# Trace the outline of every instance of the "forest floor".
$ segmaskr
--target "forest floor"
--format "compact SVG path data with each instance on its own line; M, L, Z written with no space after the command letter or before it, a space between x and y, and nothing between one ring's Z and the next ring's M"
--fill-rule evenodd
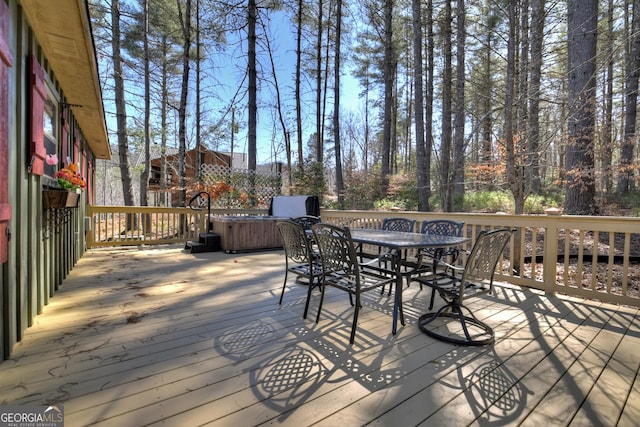
M569 233L569 261L565 264L564 258L566 247L566 234L561 231L558 241L558 251L559 257L556 275L558 283L563 283L568 280L567 286L575 286L579 279L584 288L593 288L592 280L594 272L592 261L597 261L596 270L595 291L607 291L606 279L609 267L608 258L611 251L617 256L623 255L626 242L625 234L615 232L613 246L609 241L609 233L598 233L597 237L591 232L584 232L582 237L578 231ZM620 295L624 293L629 296L640 297L640 233L631 233L629 240L629 265L625 268L619 258L615 258L612 270L611 293ZM526 241L526 253L531 254L533 241L529 232ZM544 243L544 235L539 233L536 235L538 252ZM581 239L584 253L583 260L578 259L578 251ZM531 266L530 262L524 265L525 274L531 274ZM542 264L537 269L536 277L540 280L542 279ZM582 261L582 277L578 279L578 264ZM600 259L591 256L597 246L595 253ZM569 268L565 274L565 265ZM627 288L624 292L625 283Z

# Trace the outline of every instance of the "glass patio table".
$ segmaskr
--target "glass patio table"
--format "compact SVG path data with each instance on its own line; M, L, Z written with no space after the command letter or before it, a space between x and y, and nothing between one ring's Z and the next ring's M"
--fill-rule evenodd
M351 236L354 243L371 245L386 248L391 252L394 264L393 268L396 278L396 288L393 311L393 319L392 332L395 336L397 329L398 315L402 325L405 325L402 303L403 275L402 276L403 259L401 255L402 251L409 249L432 248L442 248L460 245L471 241L468 237L433 235L418 233L400 232L375 229L350 228Z

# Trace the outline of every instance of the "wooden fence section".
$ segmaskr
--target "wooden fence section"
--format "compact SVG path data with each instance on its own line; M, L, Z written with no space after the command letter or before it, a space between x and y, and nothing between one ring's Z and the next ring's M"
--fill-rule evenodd
M515 228L516 232L509 243L495 279L542 290L551 293L560 293L627 305L640 306L640 218L580 216L447 213L339 211L322 211L322 221L345 225L379 227L385 217L398 216L416 219L418 226L423 220L444 218L465 222L463 234L471 238L470 247L480 231L504 227Z
M470 237L469 249L480 231L504 227L515 228L514 238L510 241L498 268L497 280L543 290L550 293L560 293L609 302L640 307L640 218L550 215L520 215L498 214L352 211L321 210L323 222L339 225L379 228L384 217L403 217L416 219L418 229L423 220L445 218L464 222L464 235ZM171 243L197 240L199 233L206 230L207 210L197 211L181 208L92 206L87 209L91 221L87 239L87 247ZM211 215L266 215L268 210L212 209ZM127 218L136 226L127 228Z
M149 245L175 243L182 243L187 241L198 240L199 234L207 230L205 221L208 214L207 210L195 210L188 208L102 206L89 206L87 210L87 223L85 228L88 248L116 246L133 246L143 244ZM244 209L211 209L211 215L266 215L268 210L262 209L250 210Z

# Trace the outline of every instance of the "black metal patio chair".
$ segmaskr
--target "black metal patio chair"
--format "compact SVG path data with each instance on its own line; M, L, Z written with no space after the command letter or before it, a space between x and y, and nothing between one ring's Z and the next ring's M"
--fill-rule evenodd
M447 248L423 248L419 250L417 254L418 260L418 266L407 274L407 287L414 278L427 273L433 274L437 274L441 259L450 264L454 264L458 258L460 249L459 247L449 247ZM464 223L445 219L436 219L423 221L420 232L424 234L461 237ZM432 290L430 301L429 309L433 308L436 291ZM422 290L422 281L420 285Z
M479 234L463 267L447 264L447 273L429 276L421 276L413 279L432 287L444 299L445 304L435 312L430 312L419 316L418 325L421 331L435 338L456 344L467 345L480 345L493 344L495 339L494 332L491 327L477 318L469 308L464 305L465 300L473 297L492 292L493 288L493 280L497 264L514 230L510 229L500 229L487 232L483 231ZM449 320L444 322L434 322L438 319L455 319L463 332L458 329L452 330L448 327L454 322ZM441 263L446 264L442 259Z
M384 218L381 227L382 230L405 232L414 232L416 220L399 217L395 217L391 218ZM370 259L382 257L382 248L378 247L378 253L369 253L364 250L360 244L356 249L362 261L365 257ZM382 261L386 268L388 260L388 256L386 260ZM400 255L406 258L406 252ZM380 291L384 294L384 286ZM388 294L391 294L391 288L390 286Z
M384 218L381 227L382 230L385 230L401 232L414 232L416 220L405 218L397 217L399 218ZM406 253L402 254L403 258L406 258ZM379 254L381 253L381 249L379 249Z
M414 232L414 229L416 221L411 219L403 218L400 217L396 218L384 218L381 227L382 230L405 232ZM378 254L367 252L359 245L356 250L361 258L377 258L381 253L381 248L378 248Z
M396 279L393 274L385 274L375 267L369 268L381 260L390 258L391 254L383 254L380 259L376 258L366 263L359 262L349 228L320 223L312 226L315 241L318 246L323 269L321 295L316 318L317 323L321 314L325 291L327 287L333 287L348 293L354 309L354 313L350 337L350 344L354 343L359 313L362 306L361 296L366 292L383 287L388 284L392 285ZM305 309L305 313L308 309L311 294L309 293Z
M411 219L405 218L384 218L381 227L382 230L386 230L404 232L414 232L414 229L416 221Z
M282 304L284 293L286 288L289 271L296 276L296 279L305 278L309 287L307 301L314 287L321 285L322 267L320 263L318 253L314 250L312 241L308 231L299 223L289 220L276 220L276 224L280 234L285 252L285 275L282 290L280 297L279 304ZM304 311L303 318L307 316L307 306Z

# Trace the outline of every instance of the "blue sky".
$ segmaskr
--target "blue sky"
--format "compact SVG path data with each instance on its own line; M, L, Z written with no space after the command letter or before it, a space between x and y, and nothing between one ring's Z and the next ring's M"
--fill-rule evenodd
M271 25L270 29L272 37L271 45L281 94L288 114L288 126L293 138L294 126L294 99L294 87L296 51L295 29L291 28L287 17L282 13L273 13L271 17ZM271 140L282 141L282 133L279 125L274 129L272 116L276 111L265 104L274 102L272 86L263 81L257 98L260 105L258 111L258 163L271 160L272 153ZM222 65L216 69L215 78L221 82L218 93L226 102L230 101L243 77L246 46L238 46L235 40L229 37L229 56L217 60L217 65ZM360 110L362 102L357 95L360 91L357 81L351 77L347 71L343 70L341 89L343 95L341 99L341 110ZM302 140L306 142L315 129L315 98L310 86L316 83L307 81L303 95L303 108L306 112L303 119L304 134ZM271 72L267 54L263 52L258 57L265 73ZM236 147L246 150L246 132L242 132L238 137ZM246 111L238 111L237 114L246 117ZM328 87L331 97L334 88ZM246 101L240 107L246 109ZM326 112L331 115L331 106ZM278 161L285 161L282 156ZM332 80L333 70L330 70Z
M238 43L238 35L228 33L228 42L223 52L210 52L211 62L203 65L203 71L211 74L211 78L201 83L203 100L203 111L210 111L206 119L209 125L219 120L224 111L228 111L231 101L243 79L246 68L246 42ZM287 125L292 136L292 140L295 150L294 86L296 50L295 33L284 13L276 12L271 14L271 45L281 93L287 114ZM282 145L283 138L281 128L278 124L274 129L275 109L271 107L274 99L270 84L263 80L258 97L258 164L273 161L272 142ZM307 80L303 93L303 139L305 143L315 131L315 101L314 94L315 82ZM356 80L352 78L347 70L342 70L341 111L362 109L362 102L358 97L360 89ZM129 107L128 118L129 127L142 125L142 96L134 97L132 93L143 94L142 84L128 79L125 83L127 103L139 104L135 107ZM246 96L237 103L236 115L242 127L241 132L235 136L234 152L247 152L246 115L247 103ZM104 94L107 125L112 145L116 143L116 123L112 99L113 95L106 88ZM178 137L172 129L177 121L177 113L170 109L168 119L169 133L168 142L170 146L177 145ZM192 63L189 115L195 117L195 82L195 67ZM258 59L265 73L271 73L267 53L261 52ZM229 141L220 141L218 149L222 151L229 151ZM104 58L101 67L110 67L103 73L111 73L110 58ZM188 124L188 139L195 140L195 130ZM280 152L275 160L285 162L284 152ZM329 97L332 97L333 87L328 87ZM154 107L152 114L158 114L158 107ZM332 114L330 104L327 108L327 114ZM153 127L152 132L158 133L159 129ZM330 76L333 80L333 69Z

